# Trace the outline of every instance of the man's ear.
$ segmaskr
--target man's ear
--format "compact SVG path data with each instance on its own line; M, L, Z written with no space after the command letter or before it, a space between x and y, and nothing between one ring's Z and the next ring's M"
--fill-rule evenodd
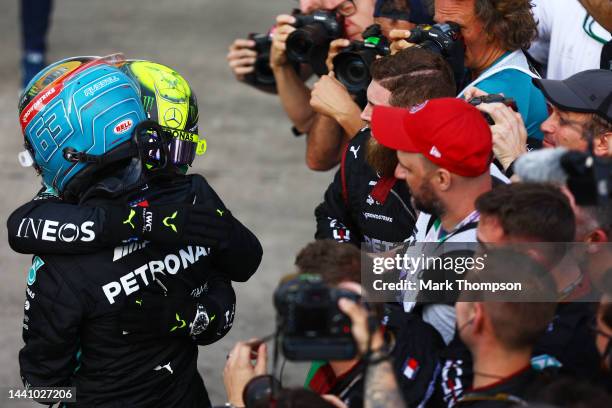
M598 228L592 231L586 236L584 241L590 243L599 243L608 242L609 238L606 232L601 228Z
M486 315L486 310L483 302L475 302L473 308L473 327L474 333L480 333L484 330Z
M605 134L599 135L594 138L593 152L595 156L601 157L605 157L612 156L612 132L606 132Z
M451 188L452 184L452 177L451 173L447 170L442 168L436 170L435 178L437 186L440 191L447 191Z

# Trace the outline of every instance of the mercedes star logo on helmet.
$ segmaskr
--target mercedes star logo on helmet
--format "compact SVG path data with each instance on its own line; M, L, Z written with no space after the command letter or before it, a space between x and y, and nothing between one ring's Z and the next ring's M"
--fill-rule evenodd
M167 126L174 128L178 128L181 124L183 119L182 117L182 113L176 108L169 108L164 114L164 119L166 123Z

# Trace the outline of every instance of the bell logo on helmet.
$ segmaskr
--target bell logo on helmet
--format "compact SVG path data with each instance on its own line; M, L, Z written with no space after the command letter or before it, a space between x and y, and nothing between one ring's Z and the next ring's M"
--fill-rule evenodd
M130 119L125 119L117 124L114 128L114 133L118 135L124 133L128 131L132 128L134 122Z

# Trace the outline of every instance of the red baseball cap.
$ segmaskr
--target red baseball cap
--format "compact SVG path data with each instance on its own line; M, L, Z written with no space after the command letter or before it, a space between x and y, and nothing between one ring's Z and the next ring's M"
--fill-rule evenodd
M461 99L453 98L431 99L408 109L391 107L374 106L371 124L372 135L381 144L395 150L422 154L431 162L455 174L466 177L476 177L488 171L492 156L492 137L490 129L482 113L473 106Z

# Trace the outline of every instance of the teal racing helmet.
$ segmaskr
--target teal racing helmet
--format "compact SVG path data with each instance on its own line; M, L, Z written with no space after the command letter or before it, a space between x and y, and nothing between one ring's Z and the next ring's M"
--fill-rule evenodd
M76 186L79 179L88 178L112 164L129 159L134 156L134 150L129 146L134 130L146 117L138 88L131 78L117 67L124 60L120 54L107 57L78 57L66 59L53 64L44 69L28 84L19 101L19 120L26 146L45 184L62 194L72 185Z

